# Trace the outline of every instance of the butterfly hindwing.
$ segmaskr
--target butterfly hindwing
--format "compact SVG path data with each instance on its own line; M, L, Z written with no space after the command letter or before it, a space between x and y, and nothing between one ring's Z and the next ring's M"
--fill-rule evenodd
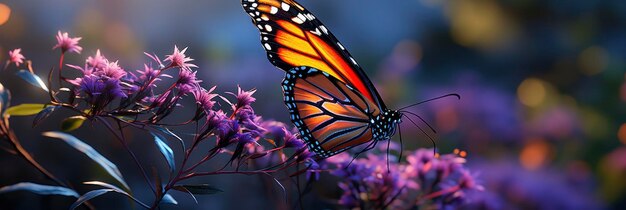
M298 127L301 136L307 143L312 151L323 157L328 157L345 150L372 140L371 117L380 114L380 109L370 100L351 87L326 73L310 67L297 67L288 71L283 82L284 100L290 112L290 116L294 124Z
M378 93L361 68L350 54L328 29L310 12L293 0L242 0L243 7L259 30L261 35L261 42L267 53L268 58L272 64L285 71L301 66L309 66L324 72L353 87L364 96L375 103L381 109L386 108Z

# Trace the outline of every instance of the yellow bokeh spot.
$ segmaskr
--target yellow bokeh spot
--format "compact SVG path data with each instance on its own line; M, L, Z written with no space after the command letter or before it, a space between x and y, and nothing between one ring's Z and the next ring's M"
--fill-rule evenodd
M461 45L469 47L476 47L486 49L496 48L505 45L513 39L517 33L517 28L512 20L511 22L507 15L496 1L490 0L453 0L449 2L446 11L451 23L451 34L453 39Z
M522 81L517 90L518 100L523 104L527 106L534 107L538 106L544 102L547 94L547 90L546 86L544 82L538 79L533 78L529 78Z
M625 123L621 125L618 131L618 139L624 144L626 144L626 123Z
M0 3L0 25L2 25L8 21L11 13L11 10L7 5Z
M605 49L598 46L592 46L582 51L579 55L577 61L579 66L582 73L589 76L597 74L603 71L607 67L609 60L609 56Z
M530 170L534 170L539 168L544 165L549 157L550 153L550 145L544 141L539 139L534 139L529 142L522 150L519 157L521 165L525 168Z

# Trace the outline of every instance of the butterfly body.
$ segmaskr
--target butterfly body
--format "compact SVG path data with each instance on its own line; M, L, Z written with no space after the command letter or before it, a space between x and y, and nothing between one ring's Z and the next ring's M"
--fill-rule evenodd
M385 105L376 89L365 73L346 49L322 23L302 6L293 0L242 0L243 7L259 30L262 44L271 63L286 72L282 85L285 103L290 113L291 120L300 131L300 135L307 143L310 149L321 157L328 157L362 144L369 143L368 149L379 141L388 140L393 136L402 116L400 112L388 109Z

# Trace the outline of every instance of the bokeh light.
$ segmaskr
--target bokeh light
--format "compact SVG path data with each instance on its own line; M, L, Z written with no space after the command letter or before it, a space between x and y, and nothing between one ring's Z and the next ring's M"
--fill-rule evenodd
M521 165L525 168L531 170L536 170L545 165L550 155L550 145L541 139L532 139L523 147L520 153L519 158Z
M536 107L540 105L545 101L547 93L547 89L545 83L539 79L533 78L528 78L523 81L519 86L517 92L519 101L524 105L532 107Z
M581 52L578 58L578 63L580 67L582 73L589 76L597 74L603 71L607 66L609 62L609 56L605 49L601 47L597 46L593 46L586 49Z
M9 19L11 14L11 10L10 7L5 4L1 3L0 4L0 26L6 23Z

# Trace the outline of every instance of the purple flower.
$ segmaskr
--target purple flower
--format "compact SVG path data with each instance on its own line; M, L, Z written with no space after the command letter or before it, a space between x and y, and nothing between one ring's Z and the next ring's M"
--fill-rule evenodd
M381 208L402 209L457 208L466 202L465 194L482 190L482 186L476 183L475 178L467 169L463 168L464 159L453 155L443 155L437 158L430 149L420 149L406 156L407 162L398 163L393 155L389 155L390 161L388 162L386 153L375 154L369 152L366 158L360 158L353 161L350 155L343 153L327 159L327 168L336 168L330 172L342 180L339 185L344 192L340 200L341 204L348 208Z
M253 134L249 132L244 132L246 133L239 133L235 138L238 142L243 144L254 143L258 140L257 139L253 137Z
M99 77L94 75L89 75L84 77L83 77L80 83L80 89L86 93L89 96L93 98L100 97L105 98L109 101L115 98L120 98L127 97L122 88L119 80Z
M98 49L96 53L93 57L91 56L89 56L86 60L86 64L89 66L96 68L103 68L109 64L108 60L102 55L101 54L100 50Z
M244 91L239 85L238 88L237 94L231 93L229 94L236 96L237 102L237 103L233 109L236 110L239 108L243 107L248 106L252 103L256 101L256 100L252 95L257 91L254 89L252 89L248 91Z
M219 95L210 93L215 90L216 86L215 86L208 90L208 91L205 89L201 87L197 87L196 89L191 92L194 96L196 103L203 111L207 113L211 110L215 103L212 99Z
M19 66L22 62L23 64L23 59L25 59L25 58L21 53L21 48L20 48L9 51L9 58L8 63L7 65L11 63L15 63L16 66Z
M170 66L175 67L179 67L186 70L190 70L191 66L197 68L197 66L188 62L195 60L190 58L191 57L186 57L185 53L188 48L184 48L181 52L178 49L176 45L174 51L171 55L166 56L165 61L169 61L171 62Z
M196 76L196 71L187 70L182 68L179 72L179 77L177 81L176 80L177 87L182 91L180 92L186 93L190 92L200 85L198 85L201 80L198 80Z
M93 74L106 76L106 77L118 80L125 76L127 74L126 71L119 66L117 60L116 62L112 62L106 63L106 65L101 69L97 69L100 71L93 72L95 73Z
M139 80L146 82L152 79L154 79L154 81L160 81L159 75L160 71L158 70L156 70L146 64L144 64L144 70L137 70L137 71L139 74Z
M59 31L56 37L57 41L57 45L55 45L52 49L61 48L62 53L64 53L68 51L71 52L75 52L79 54L81 53L82 49L83 48L78 45L78 41L82 39L81 37L71 38L69 36L67 32L61 33L63 32Z

